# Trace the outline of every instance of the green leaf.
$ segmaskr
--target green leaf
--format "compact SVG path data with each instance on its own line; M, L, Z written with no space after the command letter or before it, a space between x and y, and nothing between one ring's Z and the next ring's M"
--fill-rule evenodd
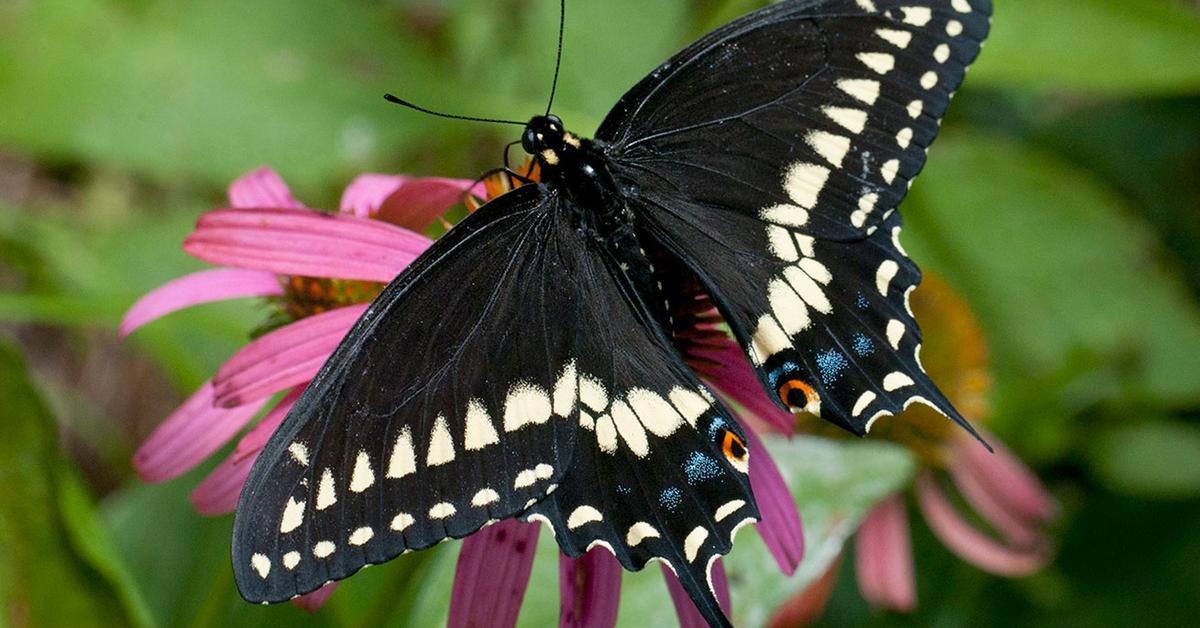
M1088 459L1093 469L1102 481L1115 491L1146 499L1192 499L1200 495L1200 428L1193 424L1166 420L1152 420L1128 425L1120 425L1103 429L1091 444L1088 453Z
M148 174L160 180L199 179L219 186L262 162L272 164L305 191L343 182L352 171L379 164L394 152L398 142L430 123L424 116L401 114L382 100L382 92L402 86L407 94L451 93L466 83L446 84L456 74L427 57L384 5L324 0L307 3L302 10L287 0L262 0L251 3L228 0L185 4L156 0L131 3L83 0L67 3L8 3L0 9L0 132L0 141L48 157L93 161Z
M21 359L13 349L0 344L0 398L5 399L5 438L0 440L0 531L0 599L7 618L25 625L68 626L152 625L152 619L128 570L96 516L90 499L71 465L59 451L56 426L27 377Z
M561 71L554 109L571 129L590 135L620 96L671 54L687 44L691 34L685 0L660 0L650 3L639 0L609 0L605 2L567 2L565 34ZM538 2L515 6L490 0L470 0L458 11L458 53L472 73L488 77L489 88L510 94L510 99L522 107L510 114L520 121L544 110L553 71L555 45L559 22L559 5L555 2Z
M21 242L28 256L37 257L41 279L18 292L0 291L0 321L46 324L82 328L105 327L115 336L117 323L128 308L146 292L170 280L207 266L183 253L180 245L201 209L179 209L159 214L128 209L117 219L94 223L84 215L63 216L56 212L25 212L0 205L0 236ZM190 389L210 376L215 367L246 342L249 333L268 315L261 300L245 299L201 306L174 313L139 330L126 341L142 348L164 366L181 388Z
M1019 383L1053 373L1078 352L1101 356L1106 367L1119 375L1118 384L1094 391L1101 400L1140 400L1179 405L1200 402L1194 374L1200 371L1200 311L1175 270L1160 263L1156 244L1145 224L1127 212L1117 197L1088 173L1020 143L980 133L958 134L942 139L931 154L930 164L902 209L910 222L903 241L917 262L940 273L966 295L984 323L1000 378Z
M1200 88L1200 15L1180 3L1163 0L1049 0L1021 1L1009 0L996 3L992 32L979 61L972 69L968 84L973 86L990 85L1006 88L1071 89L1125 94L1184 93Z

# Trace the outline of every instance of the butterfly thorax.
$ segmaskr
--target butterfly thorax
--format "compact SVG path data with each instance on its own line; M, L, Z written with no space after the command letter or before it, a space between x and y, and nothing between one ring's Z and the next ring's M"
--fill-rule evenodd
M566 130L556 115L534 117L528 124L522 139L522 145L537 162L543 183L557 190L567 201L579 228L600 239L610 239L632 231L632 219L609 167L607 157L592 140L580 137Z
M622 192L611 172L608 158L596 143L567 131L557 116L537 116L528 123L522 139L523 147L537 160L543 183L557 190L567 200L564 204L577 228L597 241L620 272L626 276L646 308L655 315L661 325L670 325L669 307L654 265L649 258L646 247L655 248L653 243L645 241L639 236L634 217Z

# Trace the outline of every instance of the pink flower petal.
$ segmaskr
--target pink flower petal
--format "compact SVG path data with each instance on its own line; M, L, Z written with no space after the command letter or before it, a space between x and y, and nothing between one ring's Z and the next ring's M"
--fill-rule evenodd
M240 460L247 458L254 459L263 448L270 437L286 417L304 390L304 386L297 386L280 400L264 417L239 440L233 455Z
M257 414L266 400L230 408L223 408L214 406L214 391L211 381L204 384L154 431L134 454L132 463L142 479L148 482L164 482L185 473L225 444Z
M1026 576L1038 570L1046 564L1050 553L1046 549L1037 547L1024 549L1006 547L974 528L958 514L931 474L927 472L918 477L917 484L918 503L927 522L932 530L946 546L964 560L990 573L1012 577Z
M339 211L362 218L369 218L377 211L387 197L398 190L409 178L402 175L388 175L372 173L367 173L357 177L345 188L340 202Z
M563 628L597 628L614 626L617 618L622 574L623 569L612 553L597 546L578 558L560 557L560 592L561 608L559 625Z
M700 613L672 570L663 564L662 571L678 616L680 628L708 628L708 624ZM728 617L731 613L731 601L728 580L723 565L723 560L718 559L713 566L711 575L713 584L719 604Z
M856 537L856 570L861 594L873 605L901 612L911 612L916 606L916 588L911 545L906 507L900 495L892 495L875 506L861 524Z
M983 482L991 495L1002 502L1005 508L1035 521L1047 521L1053 518L1057 511L1057 505L1035 474L992 434L981 432L993 447L994 453L989 452L972 440L961 439L954 444L954 457Z
M235 509L242 488L256 459L269 437L282 422L302 392L302 387L297 387L282 399L249 431L240 439L234 451L193 490L189 497L199 513L208 516L227 514Z
M980 475L979 471L959 460L953 460L949 466L949 472L958 490L974 510L1011 544L1018 546L1029 546L1040 542L1041 536L1037 522L1026 519L1020 511L1009 507L1007 496L995 493L987 479Z
M464 540L459 556L451 597L447 626L451 628L485 626L515 626L531 572L540 525L508 519L484 528Z
M314 612L320 609L327 601L336 589L339 584L336 582L331 582L314 591L296 598L291 601L295 606L309 612Z
M756 524L756 528L783 573L789 576L794 573L803 556L805 547L803 529L798 509L789 489L761 439L753 429L744 429L751 452L749 470L751 484L762 520Z
M279 274L389 282L414 259L430 246L431 241L423 235L380 221L335 214L326 214L305 210L261 209L233 209L209 212L200 218L196 229L185 239L184 248L189 254L211 263L258 270Z
M276 276L267 272L237 269L213 269L194 273L175 279L144 295L127 312L119 327L119 333L122 338L140 327L169 313L198 304L244 297L260 297L280 295L283 290Z
M472 185L472 181L433 177L410 179L384 200L379 208L378 219L417 231L423 230L439 216L455 205L461 202L466 191Z
M795 416L778 407L767 395L758 377L750 366L743 351L733 340L729 339L723 343L722 349L716 350L707 349L695 351L698 356L721 363L723 368L706 373L705 379L724 395L741 406L747 411L784 434L792 434L795 428Z
M245 346L221 366L213 380L217 405L228 407L267 397L282 390L310 381L355 322L367 308L367 304L343 307L299 320L260 337Z
M214 516L226 514L234 511L242 488L254 463L254 458L240 457L232 453L216 468L190 493L189 498L199 514L206 516Z
M287 185L277 173L270 168L265 166L257 169L236 180L231 184L228 192L232 208L303 208L302 204L293 197Z

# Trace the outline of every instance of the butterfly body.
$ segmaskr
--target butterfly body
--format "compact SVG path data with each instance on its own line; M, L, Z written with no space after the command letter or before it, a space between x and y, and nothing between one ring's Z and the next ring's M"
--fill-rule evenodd
M784 0L721 27L675 55L628 91L589 141L567 131L552 114L532 118L520 139L541 170L541 182L520 187L482 206L443 236L379 295L304 392L257 460L239 500L232 559L240 591L249 601L282 601L403 553L471 534L487 524L511 517L548 524L564 553L573 557L600 546L633 571L656 559L668 565L711 625L729 625L712 589L712 564L731 549L735 531L760 517L750 485L747 437L729 409L681 359L672 304L696 285L717 308L767 393L782 409L806 409L857 434L913 403L925 403L971 430L923 371L920 331L907 302L921 275L901 246L898 205L921 167L947 105L989 29L991 0Z

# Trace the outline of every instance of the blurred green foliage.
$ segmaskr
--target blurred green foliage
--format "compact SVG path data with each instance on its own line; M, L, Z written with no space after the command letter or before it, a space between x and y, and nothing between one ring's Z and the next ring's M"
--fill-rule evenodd
M229 518L203 519L191 511L185 495L204 470L163 486L143 486L126 466L133 447L176 402L237 348L265 314L257 303L223 303L173 315L117 346L114 327L123 310L146 290L200 266L178 247L198 214L222 203L224 185L252 167L269 163L309 205L330 207L349 178L366 169L468 177L497 163L510 130L438 120L387 106L379 96L389 90L437 109L521 119L545 105L557 19L556 3L542 0L336 0L181 3L167 0L22 0L0 3L0 331L0 385L9 432L0 450L0 625L438 625L445 612L457 548L450 544L357 574L314 616L291 607L251 608L237 598L227 564ZM872 613L855 593L852 570L844 568L824 622L833 625L1176 625L1195 622L1200 576L1200 305L1200 20L1195 3L1178 0L997 0L993 34L904 208L909 253L962 291L982 320L991 346L996 382L990 427L1038 469L1064 504L1059 560L1039 575L1011 582L988 576L954 558L914 519L921 608L908 617ZM804 513L810 553L793 581L777 578L754 533L744 533L730 562L738 618L754 625L775 604L820 573L870 503L903 483L913 467L907 455L886 446L802 441L776 451ZM762 4L759 0L571 1L557 112L576 130L589 131L624 90L674 50L712 26ZM542 626L558 615L553 543L544 535L522 623ZM624 625L670 616L657 570L626 577Z

